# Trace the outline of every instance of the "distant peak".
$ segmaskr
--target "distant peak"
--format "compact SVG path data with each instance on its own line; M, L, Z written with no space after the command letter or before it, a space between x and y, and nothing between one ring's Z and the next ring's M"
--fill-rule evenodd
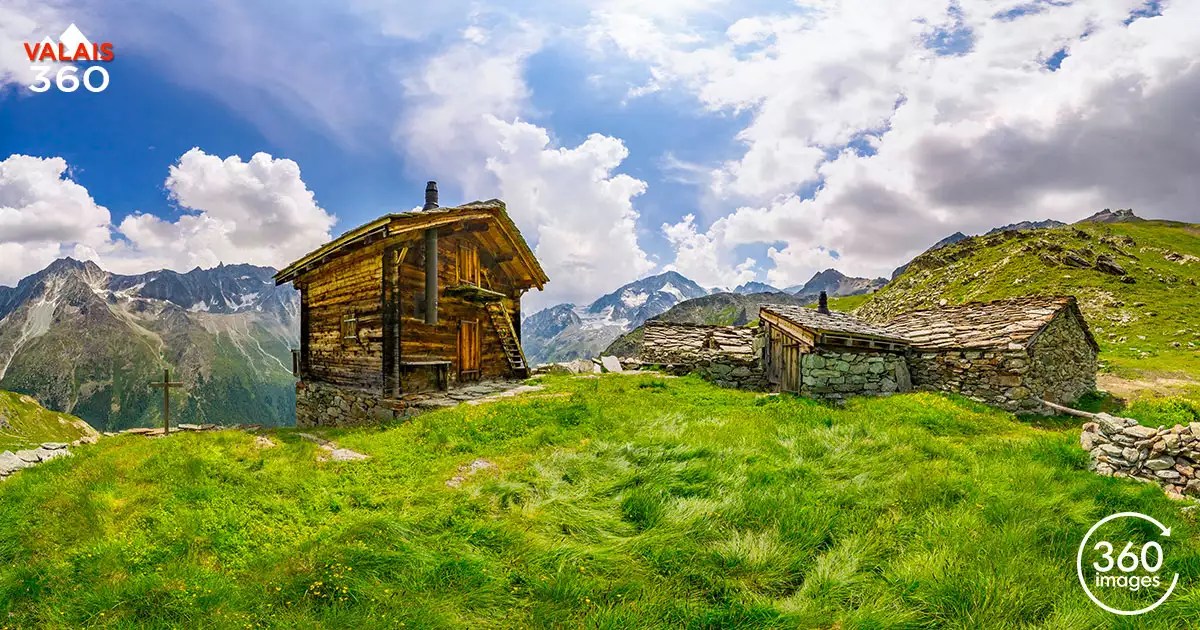
M1104 223L1137 222L1145 220L1135 215L1133 209L1119 209L1115 211L1107 208L1077 222L1078 223Z

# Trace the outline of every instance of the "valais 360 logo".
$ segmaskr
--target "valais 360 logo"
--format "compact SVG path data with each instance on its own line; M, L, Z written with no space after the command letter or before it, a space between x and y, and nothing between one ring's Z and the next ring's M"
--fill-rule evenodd
M31 69L37 73L35 83L29 86L30 91L41 93L55 87L62 92L75 92L81 85L90 92L102 92L108 87L110 79L106 68L97 62L111 62L114 58L114 51L112 42L91 43L75 24L71 24L54 43L49 36L37 44L26 42L23 47L32 64ZM86 62L91 64L79 75L79 68L68 62ZM61 64L51 80L50 74L56 67L45 62Z

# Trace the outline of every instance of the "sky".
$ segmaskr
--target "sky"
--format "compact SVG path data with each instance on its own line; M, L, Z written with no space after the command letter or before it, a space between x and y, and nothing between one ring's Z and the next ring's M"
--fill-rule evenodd
M1106 208L1132 208L1142 217L1200 221L1200 36L1200 2L1180 0L668 0L438 1L345 0L296 2L224 0L0 0L0 285L11 285L62 256L89 259L116 274L244 262L280 268L335 236L387 212L408 211L422 204L425 180L439 181L442 206L500 197L551 278L545 289L525 296L525 312L562 302L585 303L634 279L672 269L707 287L732 287L754 279L787 288L830 266L854 276L882 276L952 232L976 233L1024 219L1074 221ZM115 59L101 64L110 77L107 89L33 92L37 77L23 45L59 37L73 23L91 42L112 42Z

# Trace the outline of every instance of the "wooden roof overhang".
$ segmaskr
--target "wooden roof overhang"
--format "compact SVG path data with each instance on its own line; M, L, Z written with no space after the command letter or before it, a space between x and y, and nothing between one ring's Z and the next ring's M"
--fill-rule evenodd
M420 238L425 230L435 228L442 234L464 231L474 232L498 266L511 276L518 287L525 289L535 287L542 290L548 278L516 226L508 216L503 202L495 200L487 202L476 202L456 207L391 214L386 215L347 232L289 265L274 276L276 285L294 281L336 258L384 239L409 240L402 237Z
M800 324L765 307L760 310L760 319L767 322L785 334L798 341L809 349L817 345L828 346L836 345L854 348L900 352L911 346L908 341L897 337L869 334L857 331L829 330Z

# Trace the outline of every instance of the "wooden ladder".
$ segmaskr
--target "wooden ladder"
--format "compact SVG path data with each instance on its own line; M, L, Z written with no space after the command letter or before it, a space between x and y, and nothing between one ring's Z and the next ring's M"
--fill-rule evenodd
M513 370L523 376L528 376L528 364L520 344L516 336L508 310L502 302L490 302L487 307L493 326L500 338L508 363Z

